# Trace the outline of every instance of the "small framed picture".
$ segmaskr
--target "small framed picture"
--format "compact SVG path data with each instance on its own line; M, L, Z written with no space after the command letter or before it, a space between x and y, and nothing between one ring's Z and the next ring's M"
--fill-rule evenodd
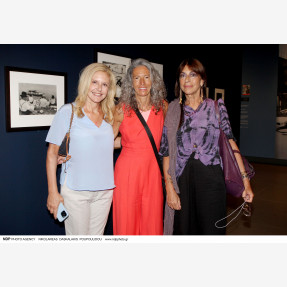
M226 90L222 89L215 88L215 91L214 100L218 100L218 99L222 98L223 102L224 101L224 97L225 91Z
M163 78L163 65L161 64L156 63L152 63L152 64L154 67L159 73L162 78Z
M43 129L49 128L56 113L61 106L66 103L67 99L66 89L67 83L67 78L66 73L37 70L12 67L5 67L6 97L6 129L8 132L15 131L19 131Z
M245 96L250 96L250 85L242 85L242 95Z
M130 66L131 60L132 59L124 57L98 52L96 50L96 57L95 61L99 63L102 63L106 65L111 69L115 76L116 80L116 84L117 88L116 97L119 98L121 93L121 87L124 76L125 77L128 67Z

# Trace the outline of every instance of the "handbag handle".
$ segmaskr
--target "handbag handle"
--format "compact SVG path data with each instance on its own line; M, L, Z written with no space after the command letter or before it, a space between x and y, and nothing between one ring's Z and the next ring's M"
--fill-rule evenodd
M68 157L69 149L70 133L72 123L74 114L73 104L71 102L72 110L70 121L69 129L67 133L66 147L67 155Z
M160 159L153 136L147 124L139 110L140 109L136 109L134 110L139 119L144 127L146 131L148 136L154 152L157 162L159 166L162 177L163 177L163 171L162 166L160 160Z
M70 134L71 127L73 119L74 113L74 108L72 102L71 104L72 110L72 114L71 115L69 128L68 133Z
M71 113L70 122L68 131L65 136L59 148L58 156L59 155L65 157L65 159L64 164L68 160L70 159L69 150L70 136L70 132L73 119L74 115L74 108L72 102L71 105L72 111ZM66 171L66 164L65 165L65 173Z
M215 108L216 116L217 119L219 124L219 129L220 127L221 123L219 111L218 105L218 101L216 100L215 99L214 104ZM233 152L235 153L239 153L241 155L240 151L232 149Z

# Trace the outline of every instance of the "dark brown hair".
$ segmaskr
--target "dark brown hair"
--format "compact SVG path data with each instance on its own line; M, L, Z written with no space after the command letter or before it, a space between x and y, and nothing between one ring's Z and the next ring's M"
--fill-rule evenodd
M204 83L202 87L203 97L205 100L206 96L206 82L207 78L205 68L202 63L198 60L193 58L187 58L182 61L179 66L177 70L176 77L175 90L175 97L179 99L181 93L182 95L181 113L179 127L177 128L180 128L183 122L184 115L183 108L184 110L184 105L186 98L184 92L181 91L180 87L179 78L181 73L185 66L188 66L191 70L199 75L204 82Z

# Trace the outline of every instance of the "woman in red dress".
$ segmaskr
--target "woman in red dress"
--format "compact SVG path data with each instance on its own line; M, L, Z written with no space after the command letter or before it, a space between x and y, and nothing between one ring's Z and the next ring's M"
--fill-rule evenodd
M114 235L163 235L163 195L161 175L159 167L147 133L134 111L137 107L147 122L155 141L158 150L159 150L164 120L164 115L167 108L165 84L162 79L151 63L143 59L137 59L132 62L122 86L122 91L119 104L115 112L114 131L116 135L119 131L121 136L116 139L117 144L120 140L122 149L115 166L115 187L113 198L113 231Z

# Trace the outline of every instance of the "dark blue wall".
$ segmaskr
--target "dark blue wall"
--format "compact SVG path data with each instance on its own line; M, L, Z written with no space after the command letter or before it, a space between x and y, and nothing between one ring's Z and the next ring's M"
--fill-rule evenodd
M172 101L176 69L182 59L188 56L193 56L201 60L206 67L211 99L214 93L214 88L220 88L225 89L225 100L234 134L239 140L240 104L242 68L242 52L244 45L126 45L98 45L0 45L0 134L1 142L0 157L1 163L0 196L0 235L60 235L65 233L62 225L53 220L46 208L47 188L45 165L47 146L45 142L47 130L16 132L6 132L5 92L4 67L9 66L63 72L67 72L67 80L68 102L71 102L75 98L79 73L82 68L94 61L95 49L102 52L133 58L142 57L154 62L164 64L164 79L168 92L168 99ZM112 234L112 221L110 217L106 229L106 234Z
M251 92L248 111L248 128L240 129L240 136L241 140L240 145L241 152L247 156L267 158L275 158L275 140L276 118L276 111L278 79L278 71L279 45L245 45L243 52L242 79L242 84L250 84L250 92Z
M51 218L46 208L47 188L47 184L45 172L45 160L47 147L45 141L47 130L36 131L12 132L7 133L5 127L5 98L4 75L4 66L11 66L52 71L68 72L68 101L72 100L76 93L78 74L81 69L92 61L93 57L93 48L83 45L76 46L70 45L0 45L0 50L1 108L1 123L0 127L1 141L0 157L1 161L0 204L0 234L28 235L55 234L64 234L63 226L59 224Z

